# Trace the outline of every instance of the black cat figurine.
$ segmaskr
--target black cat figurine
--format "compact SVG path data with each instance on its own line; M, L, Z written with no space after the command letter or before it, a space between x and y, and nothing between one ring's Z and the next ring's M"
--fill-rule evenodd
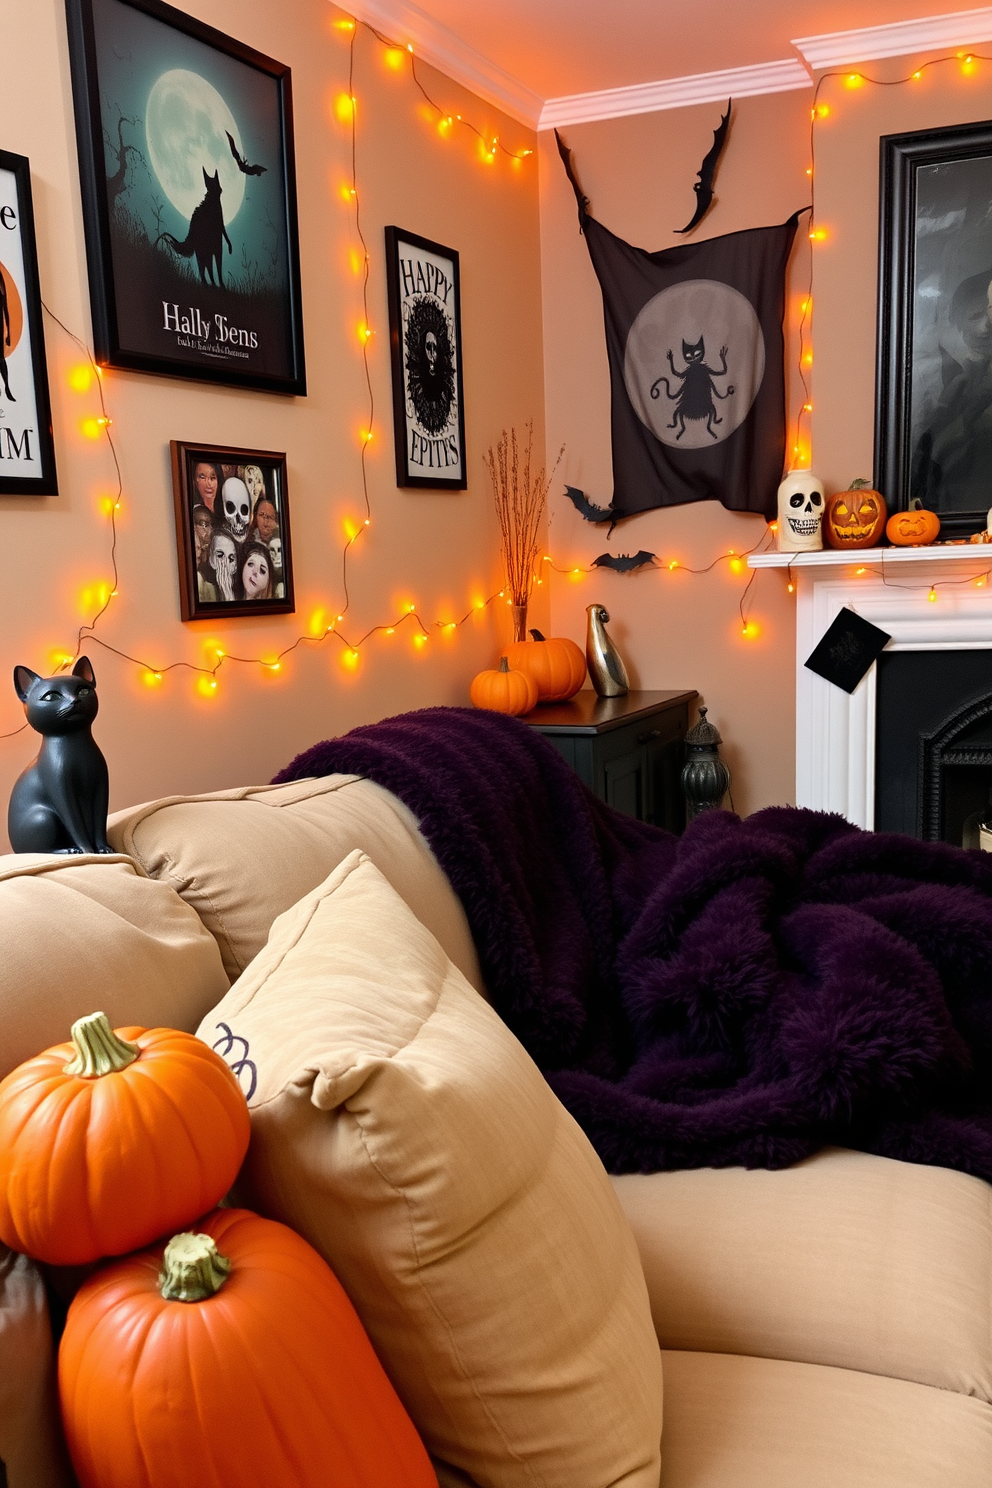
M14 667L14 685L31 726L44 737L36 760L15 781L8 809L8 834L13 852L52 853L112 853L106 834L109 788L107 764L90 731L98 710L95 677L87 657L80 657L70 674L42 678L25 666Z

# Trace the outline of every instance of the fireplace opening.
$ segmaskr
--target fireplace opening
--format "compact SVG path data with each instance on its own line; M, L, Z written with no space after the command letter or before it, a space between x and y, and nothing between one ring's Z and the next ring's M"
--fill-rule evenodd
M980 841L980 826L992 803L992 650L928 650L885 653L878 659L876 691L875 830L904 832L925 840L938 840L970 847L989 845Z

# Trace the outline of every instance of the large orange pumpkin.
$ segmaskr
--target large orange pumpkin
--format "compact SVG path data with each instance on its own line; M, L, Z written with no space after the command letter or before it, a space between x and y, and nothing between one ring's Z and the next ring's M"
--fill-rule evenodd
M823 521L823 531L828 545L836 549L858 549L878 545L885 527L887 510L885 499L879 492L871 488L868 480L860 479L854 481L848 490L834 493L827 497Z
M199 1234L187 1234L102 1268L83 1284L70 1307L59 1354L59 1389L67 1441L81 1488L289 1488L436 1488L436 1478L423 1445L389 1381L347 1296L324 1260L290 1228L240 1209L217 1210L198 1223Z
M907 510L894 513L888 520L886 526L886 535L891 543L898 546L916 546L929 545L935 541L940 531L940 520L936 513L925 509L917 498Z
M133 1250L169 1231L185 1227L220 1200L234 1181L248 1147L250 1122L246 1101L234 1075L216 1053L193 1035L170 1029L122 1028L115 1033L100 1012L73 1024L71 1043L56 1046L19 1066L0 1083L0 1239L13 1249L54 1265L77 1265Z
M531 711L538 701L538 688L533 678L523 671L510 669L507 659L504 655L497 670L487 670L477 674L470 686L470 699L474 707L493 710L513 717Z
M528 673L537 684L539 703L567 700L579 690L586 677L586 663L584 654L577 644L566 638L545 638L540 631L533 629L529 632L533 640L516 642L507 647L504 653L510 667Z

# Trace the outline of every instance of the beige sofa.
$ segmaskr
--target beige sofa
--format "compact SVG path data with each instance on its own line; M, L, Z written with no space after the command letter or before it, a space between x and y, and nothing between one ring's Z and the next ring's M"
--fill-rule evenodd
M986 1184L958 1173L832 1149L785 1171L706 1170L614 1178L612 1184L636 1240L663 1362L664 1404L660 1483L668 1488L986 1488L992 1479L992 1192ZM464 913L408 810L387 792L355 777L339 777L152 803L112 817L109 835L119 857L99 859L0 858L0 1001L7 1035L0 1049L0 1074L43 1046L63 1040L69 1021L102 1005L115 1023L170 1023L193 1031L264 947L273 921L317 888L349 853L361 848L478 994L486 995ZM572 1488L609 1488L605 1481L587 1481Z

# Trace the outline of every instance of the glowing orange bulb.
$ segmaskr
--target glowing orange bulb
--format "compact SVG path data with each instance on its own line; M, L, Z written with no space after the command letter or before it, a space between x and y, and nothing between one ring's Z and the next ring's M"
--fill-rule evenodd
M912 75L913 80L918 80L921 78L922 74L918 69Z
M769 532L776 533L779 525L777 521L771 521L768 525Z
M752 640L757 638L760 633L760 628L757 622L748 620L742 627L742 635L745 639Z
M103 426L98 418L93 417L82 420L81 429L84 436L90 439L99 439L103 431Z
M735 574L740 574L743 570L744 565L741 559L736 557L731 559L730 564L731 571Z
M794 583L790 581L787 586L787 590L790 594L794 593L795 588Z
M277 661L275 662L265 664L271 672L277 672L281 670L281 663Z
M403 66L405 58L405 52L398 48L387 48L384 54L384 60L386 65L393 70L398 70Z
M385 635L394 635L395 631L394 627L387 627L385 631Z
M335 101L335 112L339 122L343 124L351 124L355 114L355 102L351 95L343 93L338 95Z
M931 602L936 602L937 598L937 594L935 589L931 588L928 594L928 600Z
M159 685L163 679L161 673L149 670L146 670L143 675L143 681L147 687L153 688Z
M217 688L217 682L215 678L205 676L201 676L198 680L197 685L197 689L201 696L209 698L215 695Z
M342 654L342 663L346 669L353 672L357 668L359 661L359 654L357 650L351 649L347 649Z
M861 74L853 73L848 75L845 80L845 84L848 88L853 89L861 86L863 79Z
M679 566L677 560L671 560L668 565L669 571L675 571Z
M75 392L84 393L91 387L92 378L92 370L88 364L82 364L71 370L68 380L69 385Z
M363 440L366 445L371 442L373 438L373 430L365 430L363 433Z
M865 567L860 567L856 569L856 576L864 575L867 571Z
M355 29L355 22L350 19L340 19L333 22L335 28L349 33Z
M804 411L809 412L813 412L813 405L810 403L806 403L804 406Z
M985 580L980 578L976 582L976 587L981 587L985 584Z

